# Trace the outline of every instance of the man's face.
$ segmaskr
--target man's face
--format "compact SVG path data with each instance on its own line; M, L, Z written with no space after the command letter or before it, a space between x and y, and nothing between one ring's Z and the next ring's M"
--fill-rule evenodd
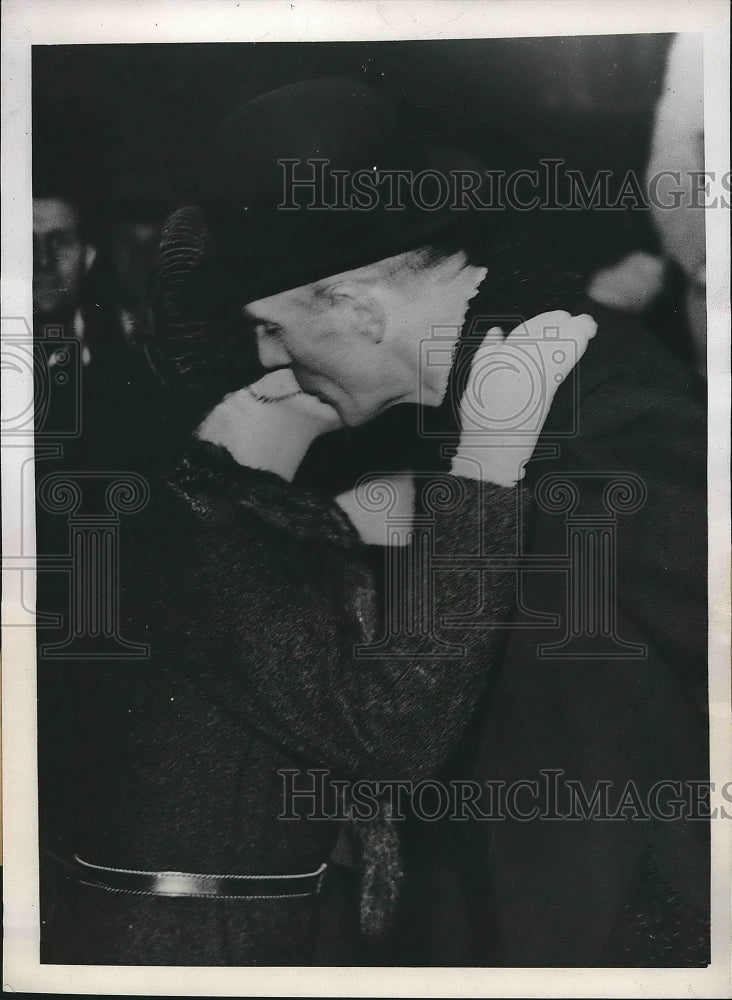
M78 214L71 202L56 198L33 198L33 300L34 312L47 315L65 312L73 309L79 301L85 265L85 248L81 238Z
M358 426L407 396L410 384L409 373L390 344L372 333L349 295L340 293L338 285L315 295L310 287L296 289L251 303L244 314L254 322L261 364L266 368L290 367L302 389L333 407L347 426Z

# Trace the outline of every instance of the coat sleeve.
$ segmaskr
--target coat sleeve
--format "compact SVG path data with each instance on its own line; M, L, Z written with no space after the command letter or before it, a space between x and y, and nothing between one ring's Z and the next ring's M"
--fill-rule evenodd
M174 542L175 532L170 526L170 545L147 556L157 564L166 560L171 587L152 595L148 614L163 649L203 692L244 723L309 763L353 776L379 778L420 777L441 763L457 740L488 677L501 627L509 615L515 586L512 572L490 566L490 556L509 556L515 549L520 492L447 476L433 484L434 511L429 528L411 548L394 550L387 574L391 628L362 650L351 618L343 613L342 594L334 595L327 550L306 552L301 542L284 532L271 532L258 521L241 544L232 545L225 524ZM400 624L408 610L415 629ZM451 615L470 620L463 624L450 623Z

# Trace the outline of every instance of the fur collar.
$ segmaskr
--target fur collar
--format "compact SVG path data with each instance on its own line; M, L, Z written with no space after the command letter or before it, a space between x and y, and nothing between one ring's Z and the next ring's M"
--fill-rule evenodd
M276 474L239 465L223 447L197 440L190 444L183 458L166 481L188 504L195 513L204 517L214 516L219 509L222 497L248 510L264 521L305 541L326 542L352 551L362 546L359 536L344 512L330 499L313 491L292 485Z

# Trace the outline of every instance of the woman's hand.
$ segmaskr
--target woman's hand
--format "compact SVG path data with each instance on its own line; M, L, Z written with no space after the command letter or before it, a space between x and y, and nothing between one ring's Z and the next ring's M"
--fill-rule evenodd
M197 432L197 437L224 446L239 464L273 472L291 481L311 444L320 435L341 426L340 418L333 408L301 390L289 368L269 373L252 385L230 394L209 414Z
M595 321L587 314L574 317L564 311L553 311L540 314L517 327L504 339L502 331L497 326L489 331L474 357L467 386L461 402L461 439L451 470L453 474L511 487L524 476L524 465L531 456L544 425L556 392L583 355L597 328Z
M337 496L335 500L347 515L365 544L400 547L409 544L412 538L416 490L413 475L409 472L375 475L361 481L352 489Z
M280 415L285 414L295 422L304 422L314 433L314 437L343 426L334 408L302 390L289 367L270 372L247 388L247 394L261 407L266 407L260 411L265 422L278 420Z

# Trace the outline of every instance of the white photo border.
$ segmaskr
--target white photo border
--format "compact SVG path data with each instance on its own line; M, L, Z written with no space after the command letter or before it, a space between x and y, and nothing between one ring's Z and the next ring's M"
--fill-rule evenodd
M2 188L2 320L4 337L10 319L31 316L31 45L179 42L393 40L704 31L706 169L721 173L729 169L729 5L719 0L574 0L482 0L447 4L438 0L97 0L5 0L2 11ZM12 992L202 996L295 996L624 997L732 997L730 978L732 822L713 820L712 965L705 969L474 969L196 968L39 965L35 640L33 623L23 608L33 596L32 562L28 573L3 573L3 623L28 620L27 627L3 628L3 712L2 725L5 915L3 989ZM709 397L709 673L712 779L719 787L731 778L732 730L730 723L730 435L730 244L729 211L707 210L708 373ZM34 511L20 504L20 470L33 456L32 444L2 439L2 522L5 553L14 553L22 531L33 537ZM33 401L31 372L3 372L3 414L16 413Z

